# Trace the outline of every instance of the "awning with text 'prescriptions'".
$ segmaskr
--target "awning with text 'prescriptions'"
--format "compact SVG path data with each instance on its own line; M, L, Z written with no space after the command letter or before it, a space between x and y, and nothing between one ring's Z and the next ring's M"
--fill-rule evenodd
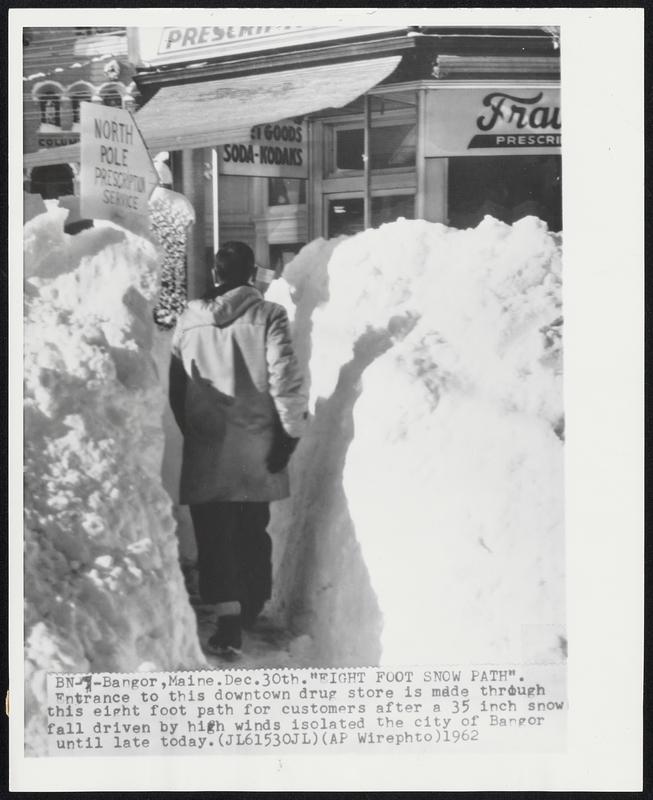
M188 84L162 87L152 99L135 114L135 119L152 156L161 150L175 150L213 146L234 141L248 141L252 126L305 115L324 109L343 107L379 83L394 71L400 60L400 55L352 62L332 64ZM79 160L79 144L25 154L25 166L32 166Z

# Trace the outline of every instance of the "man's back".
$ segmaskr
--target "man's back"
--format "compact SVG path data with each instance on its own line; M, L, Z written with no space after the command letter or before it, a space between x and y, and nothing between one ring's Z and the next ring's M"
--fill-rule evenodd
M266 301L256 289L248 285L234 288L213 298L191 301L179 320L173 340L173 362L177 359L177 368L171 371L171 400L175 414L184 432L184 454L181 483L181 502L191 504L213 500L268 501L288 496L287 472L271 474L265 465L279 420L289 436L300 436L305 422L306 397L291 342L287 316L283 307Z

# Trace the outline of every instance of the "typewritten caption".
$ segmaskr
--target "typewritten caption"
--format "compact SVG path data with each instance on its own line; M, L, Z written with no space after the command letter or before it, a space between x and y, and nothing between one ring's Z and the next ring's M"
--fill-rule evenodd
M557 752L564 751L567 707L564 664L482 667L229 670L157 673L48 674L47 729L50 755L71 756L197 754L306 750L424 752L439 751L520 752Z

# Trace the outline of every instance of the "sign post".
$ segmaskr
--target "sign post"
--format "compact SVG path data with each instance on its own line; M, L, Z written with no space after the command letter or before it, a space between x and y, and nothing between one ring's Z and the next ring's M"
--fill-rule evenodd
M159 180L145 143L130 112L122 109L85 102L80 104L81 118L81 129L80 210L83 217L91 219L106 219L136 233L142 234L147 231L149 218L148 201Z
M213 254L217 253L219 246L219 168L218 163L219 161L217 148L213 147L211 152L212 158L211 170L212 186L212 212L213 234Z

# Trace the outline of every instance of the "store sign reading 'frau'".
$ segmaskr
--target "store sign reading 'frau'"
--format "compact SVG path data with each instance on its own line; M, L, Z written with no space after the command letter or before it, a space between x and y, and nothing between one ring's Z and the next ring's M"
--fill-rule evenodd
M561 144L561 120L559 100L559 88L529 89L522 87L490 91L483 89L440 90L429 93L427 99L429 125L425 150L427 157L489 154L500 155L524 151L531 153L559 153Z
M257 125L251 129L249 142L239 142L227 143L218 148L220 174L269 177L306 178L308 174L306 147L306 133L305 126L288 119L273 123Z
M514 133L507 132L478 134L473 137L468 145L470 149L511 146L515 147L526 146L560 146L561 136L560 107L541 103L544 92L540 92L533 96L517 96L502 92L492 92L484 98L483 105L489 107L489 111L479 116L476 121L478 129L489 132L498 126L503 129L506 125L514 127Z

